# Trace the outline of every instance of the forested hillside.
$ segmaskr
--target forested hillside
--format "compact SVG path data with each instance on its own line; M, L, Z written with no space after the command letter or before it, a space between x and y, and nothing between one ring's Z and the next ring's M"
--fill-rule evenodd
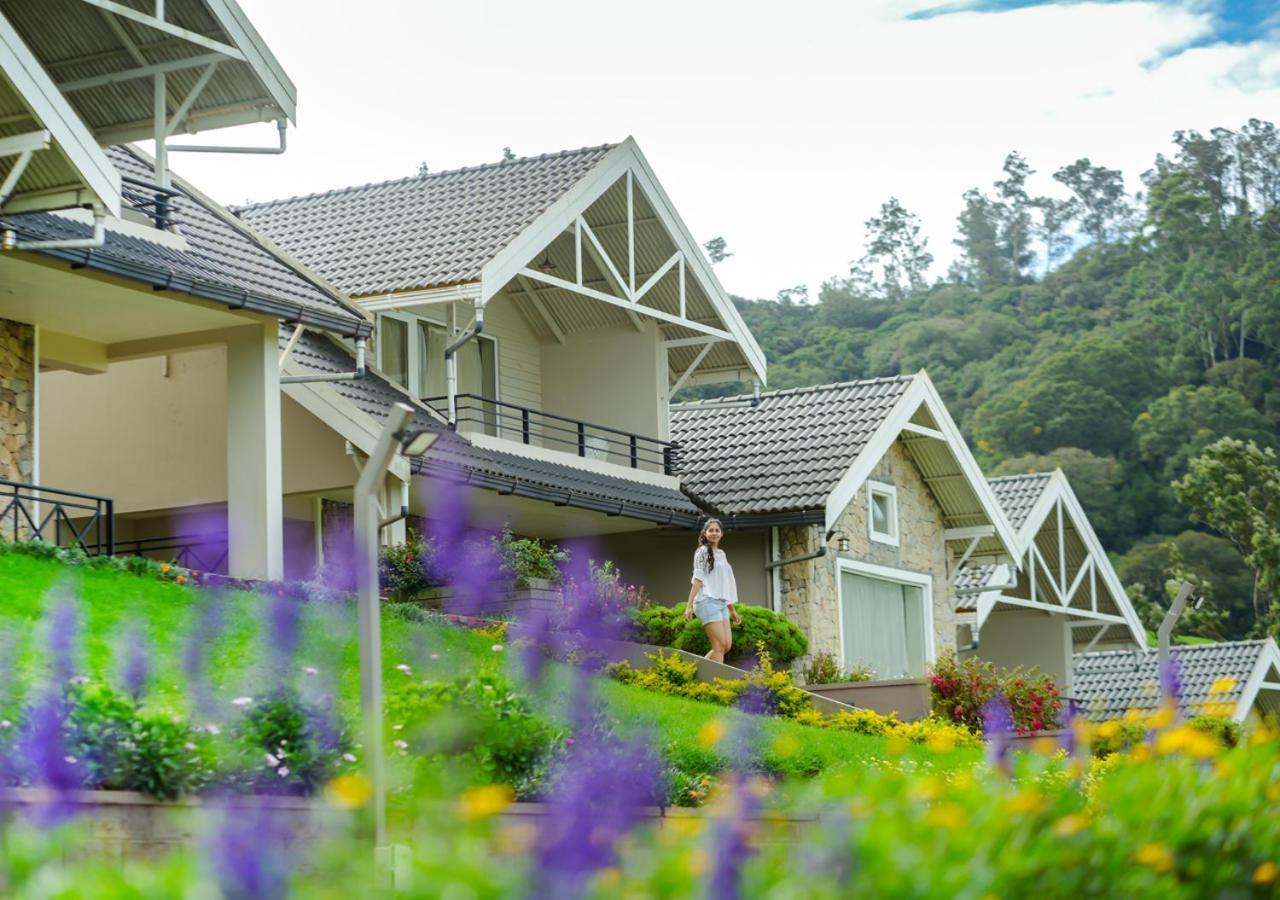
M867 246L848 274L829 280L812 300L801 290L785 291L776 299L735 301L769 358L770 389L927 370L990 475L1062 467L1147 617L1157 619L1167 577L1189 573L1198 577L1213 606L1189 618L1187 631L1221 637L1241 637L1258 628L1267 604L1266 577L1256 591L1255 571L1228 540L1195 520L1170 487L1198 454L1223 435L1274 448L1280 441L1280 136L1274 124L1252 120L1241 129L1176 133L1176 155L1156 158L1139 195L1126 195L1121 174L1083 159L1053 174L1069 200L1029 196L1026 186L1031 166L1014 152L991 189L966 191L957 224L959 257L944 280L928 285L923 275L933 261L914 217L891 198L867 225Z

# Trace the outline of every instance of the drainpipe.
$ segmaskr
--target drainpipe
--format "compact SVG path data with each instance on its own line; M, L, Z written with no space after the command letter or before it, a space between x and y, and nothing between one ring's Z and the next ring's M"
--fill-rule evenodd
M172 152L195 152L268 155L279 155L285 153L287 148L287 120L281 119L276 122L278 133L278 146L272 147L197 145L166 145L166 150Z
M474 321L471 326L446 347L444 354L446 366L449 422L456 430L457 418L456 400L458 380L456 354L457 350L473 337L482 333L484 326L484 306L476 304Z
M410 486L408 481L401 481L401 494L400 511L396 514L382 520L379 524L379 530L383 529L395 523L407 518L409 514L410 490Z
M72 249L94 249L102 247L105 242L105 213L95 208L92 237L86 238L21 242L16 240L16 234L10 229L5 229L0 244L0 249L5 251L14 250L34 251L39 250Z
M1177 621L1184 611L1193 588L1191 583L1183 581L1169 611L1165 615L1158 629L1158 660L1162 671L1169 659L1172 633ZM1199 598L1193 608L1199 609L1203 602L1203 598Z
M364 378L366 374L365 354L366 338L356 338L356 368L353 372L288 376L279 377L279 384L292 384L326 382L338 382L359 380ZM281 365L286 361L282 358ZM293 349L291 344L289 350Z
M807 561L825 556L827 552L827 542L836 533L836 529L830 529L820 538L818 549L812 553L766 563L765 570L771 570L795 563ZM847 549L846 540L842 539L837 546L842 550ZM821 526L814 525L817 532L822 535Z

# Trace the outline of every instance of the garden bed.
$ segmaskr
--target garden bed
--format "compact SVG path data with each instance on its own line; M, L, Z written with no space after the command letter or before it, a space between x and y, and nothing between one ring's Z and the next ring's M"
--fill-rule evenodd
M869 681L808 685L802 687L822 699L849 707L868 709L883 715L896 714L899 719L905 722L918 721L929 717L931 704L929 683L924 679L894 679L881 681ZM823 709L816 703L815 708Z

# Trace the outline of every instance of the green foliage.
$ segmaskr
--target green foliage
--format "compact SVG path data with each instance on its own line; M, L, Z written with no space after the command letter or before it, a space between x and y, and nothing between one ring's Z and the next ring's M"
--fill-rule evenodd
M322 705L308 702L291 688L283 688L252 703L237 728L237 770L234 779L241 787L261 793L314 793L345 767L344 754L350 754L350 743L345 724Z
M399 601L411 600L429 588L442 584L445 580L440 572L435 541L426 539L410 528L404 543L381 546L379 553L379 578L381 590Z
M1116 561L1116 570L1145 626L1153 631L1158 628L1171 601L1170 584L1188 580L1196 586L1196 596L1205 598L1206 604L1199 610L1188 608L1178 621L1173 634L1198 636L1218 640L1227 640L1227 635L1247 633L1255 623L1253 604L1253 576L1239 554L1225 538L1197 531L1186 531L1172 538L1140 543Z
M754 657L761 646L778 665L786 666L807 652L808 642L802 631L784 617L768 609L739 605L738 610L743 623L733 628L733 645L725 661L740 661ZM705 655L710 649L710 642L701 623L695 618L685 623L670 646L698 655ZM676 610L676 614L683 620L683 610Z
M636 642L665 647L672 646L686 625L682 609L662 606L651 606L647 608L633 610L631 617L632 621L631 636Z
M142 713L134 700L101 682L89 681L71 684L64 693L65 717L65 747L69 756L75 760L86 787L115 790L137 791L162 799L171 799L196 793L214 777L214 761L207 735L184 720L170 716Z
M697 663L683 660L678 654L649 654L651 665L638 671L625 662L611 665L607 672L617 680L669 695L679 696L723 706L736 705L749 696L752 709L788 718L794 718L802 712L811 708L811 694L793 685L789 673L774 670L768 653L760 651L759 666L738 679L715 678L710 682L696 681Z
M869 667L858 667L849 671L842 669L834 655L828 652L821 652L814 655L802 671L801 677L805 685L814 685L861 682L870 680L873 673Z
M518 797L534 796L542 786L550 766L564 742L564 734L535 713L528 699L504 676L490 671L458 677L451 681L414 681L406 678L393 681L386 698L385 711L389 745L402 756L410 756L421 775L446 763L457 768L466 782L474 785L499 784L510 786Z
M508 529L504 528L500 536L493 538L492 543L504 574L513 579L517 586L527 586L532 579L559 581L561 577L559 565L568 559L568 553L551 544L534 539L518 538Z
M962 661L949 653L939 658L929 675L933 713L948 721L964 726L974 733L982 732L982 709L997 692L1003 696L1009 707L1015 729L1020 735L1061 728L1061 703L1059 690L1051 677L1032 670L999 670L992 663L973 657Z

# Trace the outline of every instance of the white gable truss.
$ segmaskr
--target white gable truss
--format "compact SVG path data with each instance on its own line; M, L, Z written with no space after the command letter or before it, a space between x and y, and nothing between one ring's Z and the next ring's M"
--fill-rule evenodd
M955 550L956 568L984 561L992 565L1012 559L1019 546L1014 531L949 412L928 375L922 370L917 374L827 499L825 512L826 528L830 531L894 442L901 440L943 512L946 542Z
M617 309L639 329L642 318L657 320L672 370L672 393L683 385L703 381L766 380L766 359L632 137L616 146L587 174L482 268L478 301L483 304L505 289L553 340L563 341L566 327L565 298L587 299ZM553 297L563 312L550 309Z
M976 624L979 630L997 604L1037 609L1070 616L1074 642L1088 641L1080 652L1094 649L1099 641L1131 640L1138 647L1146 647L1146 633L1120 581L1064 473L1059 468L1052 473L1042 493L1017 534L1016 574L1006 566L996 570L989 581L996 589L979 593L976 604Z
M1238 722L1244 722L1255 707L1264 715L1275 715L1280 706L1280 647L1273 638L1267 638L1262 645L1258 660L1248 680L1244 686L1233 717Z

